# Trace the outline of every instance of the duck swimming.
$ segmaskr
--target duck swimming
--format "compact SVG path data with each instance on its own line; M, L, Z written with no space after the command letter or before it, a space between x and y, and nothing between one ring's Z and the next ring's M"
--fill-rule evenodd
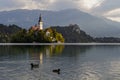
M59 74L60 74L60 69L54 69L53 72Z
M31 63L30 66L31 64L31 70L34 68L38 68L39 66L39 64L35 64Z

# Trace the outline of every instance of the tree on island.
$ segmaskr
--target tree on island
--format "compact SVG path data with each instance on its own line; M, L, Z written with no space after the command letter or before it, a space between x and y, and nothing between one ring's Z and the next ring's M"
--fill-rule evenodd
M59 43L59 42L62 43L64 42L64 39L61 33L56 32L56 30L49 28L48 28L44 30L35 30L31 29L27 30L23 29L15 34L13 36L12 34L11 41L13 43L34 43L32 42L41 43L56 43L54 42Z
M89 35L84 31L80 30L79 26L75 25L63 26L53 26L49 28L42 30L33 30L32 28L28 30L24 29L23 29L20 27L14 24L12 25L8 25L0 24L0 43L11 43L9 42L16 43L31 43L35 42L42 43L48 43L59 42L74 43L84 43L82 42L86 43L90 42L105 43L120 43L120 38L114 37L99 37L95 38Z

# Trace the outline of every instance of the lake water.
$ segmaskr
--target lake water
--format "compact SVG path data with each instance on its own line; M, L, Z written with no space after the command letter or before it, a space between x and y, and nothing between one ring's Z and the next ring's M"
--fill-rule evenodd
M8 46L0 46L0 80L120 80L120 46L116 45L103 46L101 45L64 45L66 46L61 45L57 45L41 46L43 45L37 46L39 45L31 46L21 46L23 45L17 46L10 46L6 45ZM57 69L59 68L61 69L60 74L59 74L52 72L52 70ZM39 64L39 67L33 67L31 70L31 63L35 64Z

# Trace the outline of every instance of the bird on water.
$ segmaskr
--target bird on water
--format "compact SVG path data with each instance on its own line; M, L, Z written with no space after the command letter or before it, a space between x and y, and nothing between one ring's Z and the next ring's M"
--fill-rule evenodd
M53 72L59 74L60 74L60 69L54 69Z

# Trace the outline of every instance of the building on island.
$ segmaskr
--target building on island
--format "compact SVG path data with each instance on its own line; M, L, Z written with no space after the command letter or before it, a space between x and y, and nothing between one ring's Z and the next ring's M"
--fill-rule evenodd
M40 14L38 22L38 24L34 24L36 25L31 27L33 31L34 30L43 30L43 23L41 14Z
M42 30L43 28L43 23L41 14L40 13L38 24L39 29Z
M55 30L50 27L51 28L45 28L47 29L43 28L43 23L41 13L39 17L38 23L31 27L28 31L28 32L31 31L34 33L35 37L40 36L40 37L38 38L42 37L41 38L40 40L44 42L52 42L56 43L56 42L60 43L64 42L64 38L61 36L63 35L57 32L55 31L57 30ZM41 36L39 35L43 35ZM39 34L39 32L40 32L40 33ZM39 41L39 40L38 39L38 41ZM34 40L34 42L35 42L35 41Z

